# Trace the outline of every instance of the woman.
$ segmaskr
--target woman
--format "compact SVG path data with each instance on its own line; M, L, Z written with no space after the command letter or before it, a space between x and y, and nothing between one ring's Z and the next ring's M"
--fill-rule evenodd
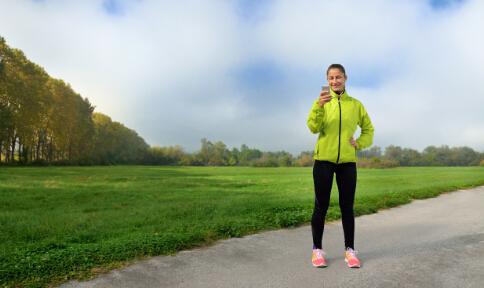
M314 102L308 117L307 124L312 133L319 133L314 153L314 160L313 175L315 195L315 204L311 223L313 240L312 264L316 267L327 267L322 248L322 240L326 213L329 206L330 196L333 180L333 175L336 174L336 180L339 192L339 205L341 210L345 244L345 260L350 268L360 268L360 262L354 249L354 221L353 206L355 195L357 177L356 164L356 156L357 150L364 149L372 144L374 130L370 119L363 105L357 100L349 96L345 89L347 77L344 67L339 64L333 64L328 67L326 74L329 87L329 91L321 91L319 99ZM353 136L358 126L362 127L360 136L355 140Z

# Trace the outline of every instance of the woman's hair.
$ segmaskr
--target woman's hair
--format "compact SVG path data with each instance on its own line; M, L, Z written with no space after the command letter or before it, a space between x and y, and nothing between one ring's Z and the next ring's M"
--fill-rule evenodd
M329 71L329 70L333 69L337 69L341 71L344 75L346 75L345 68L340 64L332 64L327 68L326 75L328 75Z

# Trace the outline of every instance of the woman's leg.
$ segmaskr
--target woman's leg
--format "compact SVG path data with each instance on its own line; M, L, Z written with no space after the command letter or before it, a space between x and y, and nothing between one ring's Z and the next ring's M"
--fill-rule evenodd
M326 213L329 206L330 195L332 186L334 169L334 164L328 162L315 160L313 168L313 174L315 197L315 204L311 221L313 241L314 248L322 249L322 240Z
M345 244L345 248L350 248L354 249L354 237L355 223L353 210L356 186L357 176L356 163L345 163L337 165L336 171L336 179L339 192L339 203L342 216L342 221L344 233Z

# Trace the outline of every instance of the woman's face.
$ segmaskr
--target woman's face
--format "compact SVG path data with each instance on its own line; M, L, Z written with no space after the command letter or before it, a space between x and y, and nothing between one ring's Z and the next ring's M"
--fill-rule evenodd
M346 75L342 73L343 72L339 69L335 68L328 70L327 77L328 83L332 90L336 92L340 92L344 91L345 87L345 83L347 79Z

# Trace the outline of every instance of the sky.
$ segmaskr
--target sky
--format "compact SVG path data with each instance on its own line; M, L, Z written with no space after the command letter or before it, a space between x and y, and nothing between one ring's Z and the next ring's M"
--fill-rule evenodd
M180 145L190 152L199 149L201 138L224 142L230 148L243 144L267 151L285 150L295 154L313 149L318 135L311 134L306 125L307 114L325 80L325 70L332 63L343 63L348 74L347 93L362 102L371 117L375 130L374 145L382 147L394 145L421 150L430 145L468 146L480 151L484 151L484 10L484 1L474 0L342 0L338 1L218 0L195 1L115 0L0 0L0 34L10 46L24 51L29 59L45 68L52 77L63 79L96 106L96 110L135 130L151 145Z

